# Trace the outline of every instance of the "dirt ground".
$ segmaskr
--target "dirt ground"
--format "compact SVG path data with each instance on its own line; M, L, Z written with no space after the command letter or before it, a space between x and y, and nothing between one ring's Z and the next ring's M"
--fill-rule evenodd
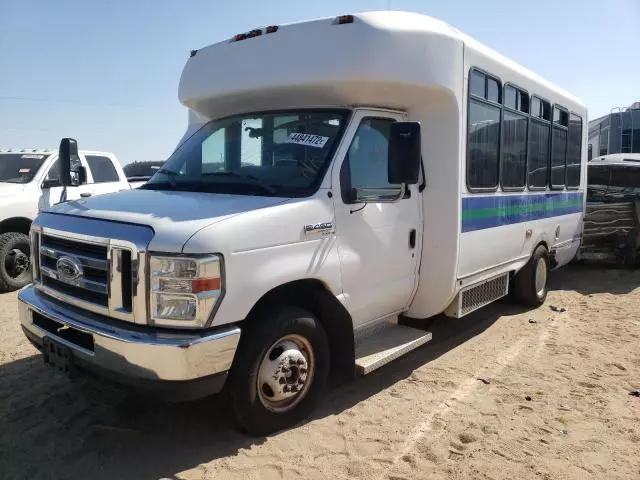
M640 479L640 399L629 393L640 388L640 272L571 266L554 274L547 304L537 310L528 312L506 303L498 303L462 320L437 319L432 327L434 342L368 376L330 391L314 418L295 428L263 439L245 437L234 428L225 404L218 397L173 407L125 395L120 391L88 381L73 382L53 376L33 347L24 339L16 319L16 294L0 295L0 479L88 478L95 479L276 479L280 478L383 479ZM554 312L550 306L565 307L567 312Z

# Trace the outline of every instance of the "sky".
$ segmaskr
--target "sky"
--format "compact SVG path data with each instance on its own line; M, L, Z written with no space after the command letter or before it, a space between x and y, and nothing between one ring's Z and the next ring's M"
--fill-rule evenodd
M81 0L0 0L0 148L57 148L61 137L76 137L80 148L114 152L122 163L167 159L187 127L187 111L177 98L178 80L190 51L256 27L361 11L393 9L420 12L443 20L572 93L588 105L590 119L603 115L615 107L623 107L640 100L640 0L318 0L314 1L264 0L229 1L215 0L111 0L102 2Z

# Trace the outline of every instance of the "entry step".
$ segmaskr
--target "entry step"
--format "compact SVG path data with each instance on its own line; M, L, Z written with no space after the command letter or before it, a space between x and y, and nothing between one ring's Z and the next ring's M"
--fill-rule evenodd
M393 323L385 323L357 338L355 347L356 361L356 370L359 375L365 375L381 367L430 341L433 337L430 332Z

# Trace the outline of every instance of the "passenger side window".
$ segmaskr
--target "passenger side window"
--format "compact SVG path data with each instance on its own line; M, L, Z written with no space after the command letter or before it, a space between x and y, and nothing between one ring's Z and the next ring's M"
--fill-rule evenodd
M530 189L536 189L541 190L546 189L548 183L549 173L551 129L551 110L550 103L534 96L531 103L531 119L529 131L527 173L528 179L527 183ZM564 177L564 169L562 173Z
M468 147L467 158L467 186L471 191L494 190L499 186L499 161L501 118L502 85L499 80L484 73L473 69L470 73L467 143Z
M119 178L116 170L112 162L108 157L101 156L85 155L86 159L95 184L96 183L118 182Z
M576 188L580 186L581 174L581 162L582 132L582 118L571 113L569 120L566 167L566 182L567 188ZM591 147L589 153L591 156Z
M349 177L348 184L352 192L348 197L353 199L374 201L378 199L394 198L400 189L400 184L389 184L388 179L388 149L390 130L393 119L369 117L362 120L350 146L345 163Z
M568 112L560 108L553 106L553 113L552 145L551 154L551 165L550 184L551 188L558 189L564 188L566 181L566 165L567 143L567 133L569 116Z
M506 85L504 89L504 104L502 122L501 172L501 185L503 190L524 190L526 183L527 140L529 121L528 115L529 107L529 97L528 93L511 85Z

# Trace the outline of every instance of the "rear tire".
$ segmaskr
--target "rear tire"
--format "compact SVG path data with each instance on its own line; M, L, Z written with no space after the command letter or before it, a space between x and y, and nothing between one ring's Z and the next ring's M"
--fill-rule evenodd
M513 279L513 293L516 299L521 303L527 306L536 308L542 305L545 301L548 293L547 284L549 273L549 255L545 246L541 245L537 247L529 261L521 271L517 273Z
M9 232L0 235L0 293L4 293L20 289L32 281L30 262L30 246L29 237L23 233L15 232Z
M284 307L253 319L251 324L242 333L241 343L228 380L229 397L237 421L243 430L252 435L263 436L293 426L309 415L324 392L329 372L329 346L326 334L319 321L308 311L295 307Z

